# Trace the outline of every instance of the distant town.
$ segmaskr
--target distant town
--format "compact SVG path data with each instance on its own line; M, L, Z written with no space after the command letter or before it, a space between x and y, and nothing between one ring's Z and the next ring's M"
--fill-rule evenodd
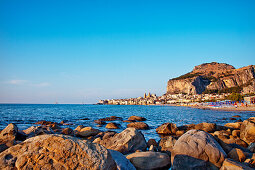
M183 93L177 94L165 94L161 96L157 96L156 94L145 93L143 97L132 98L126 99L114 99L100 100L98 104L111 105L163 105L167 104L172 105L170 104L177 105L189 105L202 103L211 102L225 102L227 101L232 103L234 102L246 104L254 104L255 102L255 96L251 94L251 95L242 96L241 94L226 93L220 94L196 94L192 95L188 94L181 94ZM229 100L233 95L239 96L240 94L240 97L235 99Z

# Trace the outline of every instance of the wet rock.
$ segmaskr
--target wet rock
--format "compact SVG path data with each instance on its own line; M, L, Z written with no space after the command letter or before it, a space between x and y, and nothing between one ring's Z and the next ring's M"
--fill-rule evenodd
M104 140L112 137L116 134L118 133L111 131L106 131L108 132L104 132L104 134L102 138Z
M136 169L132 163L121 153L117 151L113 150L109 150L111 149L107 150L109 151L112 157L116 163L117 167L118 170L136 170Z
M254 154L255 152L255 143L251 143L248 147L249 151L253 152Z
M153 145L152 144L149 148L149 151L156 152L157 152L157 148Z
M85 127L79 130L77 130L75 131L75 135L82 137L86 137L93 136L97 135L100 131L97 129L95 129L91 127Z
M81 118L83 119L78 119L81 120L91 120L88 118Z
M79 131L83 128L85 127L83 125L79 125L73 130L75 131Z
M108 123L105 128L110 129L119 129L120 125L121 124L114 123L110 122L112 123Z
M246 158L245 154L244 153L241 149L235 148L234 148L228 153L228 157L236 161L243 162Z
M97 119L100 121L111 121L122 120L122 118L120 117L114 116L110 116L112 117L101 118L103 119Z
M155 139L149 139L147 143L147 148L150 148L151 145L156 146L154 147L158 148L158 144Z
M74 136L74 131L70 128L64 128L61 133L65 135L69 135Z
M133 122L137 122L134 120L123 120L123 122L129 123Z
M229 118L229 120L238 120L235 118L231 118L233 117Z
M178 129L177 130L176 124L170 123L165 123L163 124L156 129L156 131L157 133L166 135L175 134Z
M191 162L194 158L197 159L205 161L206 163L199 162L199 165L203 165L203 167L205 163L211 167L216 167L220 168L226 156L225 152L216 140L209 134L203 131L194 130L190 130L183 135L175 142L172 153L171 158L174 167L178 167L182 165L178 165L184 161L181 159L184 159L188 162L190 161L185 159L191 158ZM176 155L187 155L185 156L180 156L180 157Z
M94 120L95 123L99 125L105 125L107 123L105 121L99 120Z
M214 123L206 123L205 122L195 125L195 129L198 130L202 130L209 133L212 132L214 132L216 129L216 124Z
M103 147L97 144L94 144L88 141L78 139L70 136L60 135L42 135L31 138L25 141L6 150L0 154L0 169L75 169L78 167L82 169L116 169L116 165L110 153Z
M161 138L159 142L159 150L162 151L167 151L172 152L175 142L176 144L177 138L172 136L166 136L168 137Z
M240 138L248 144L253 143L255 143L255 117L252 117L244 121L243 122L240 129Z
M238 115L235 115L233 116L232 117L240 118L242 116Z
M138 152L131 154L127 156L127 160L128 158L132 164L138 169L145 169L149 170L158 169L169 169L170 165L170 159L168 155L164 153L156 152L152 152L148 151L150 152Z
M136 129L143 129L144 130L149 129L149 127L146 123L142 122L131 122L133 123L129 123L127 126L128 128L132 128L132 127Z
M146 121L146 118L138 116L131 116L127 119L130 121Z
M55 133L50 127L40 126L32 126L27 129L22 131L29 137L32 137L40 135L48 134L52 134Z
M238 122L234 123L228 123L223 126L229 127L235 129L240 129L242 122Z
M221 168L219 169L222 170L252 170L252 168L251 168L245 164L243 163L238 162L228 158L226 159L225 159L223 163Z
M110 149L118 151L124 154L135 152L137 150L145 150L147 146L145 139L142 133L137 130L134 128L128 128L119 133L116 134L112 137L110 137L99 142L99 144L103 145L104 146L108 149Z

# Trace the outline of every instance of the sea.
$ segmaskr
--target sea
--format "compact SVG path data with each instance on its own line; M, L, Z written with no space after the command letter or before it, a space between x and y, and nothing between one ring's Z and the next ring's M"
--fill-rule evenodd
M71 125L63 125L62 128L68 127L75 129L78 125L89 126L104 131L109 130L104 127L106 126L98 127L94 122L94 120L107 117L114 116L120 117L124 120L126 120L131 116L141 116L147 118L144 122L148 124L150 128L149 130L141 130L147 140L152 138L158 141L160 137L156 132L156 128L162 124L167 122L174 123L178 126L189 124L196 124L204 122L215 123L219 125L223 125L230 122L235 122L238 120L231 120L232 116L238 115L242 117L236 119L246 120L250 117L255 117L255 112L251 111L225 111L205 110L187 107L169 106L154 106L132 105L99 105L65 104L0 104L0 129L4 129L9 123L14 123L18 126L19 130L24 130L32 126L39 126L34 123L43 120L60 123L62 120ZM126 128L128 123L123 122L120 120L112 121L120 124L122 128L111 130L113 131L120 132Z

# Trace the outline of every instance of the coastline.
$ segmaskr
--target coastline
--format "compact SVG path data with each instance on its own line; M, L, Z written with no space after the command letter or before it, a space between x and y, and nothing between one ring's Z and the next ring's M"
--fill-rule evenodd
M218 107L202 106L184 106L187 107L194 108L198 109L209 110L226 111L255 111L255 107L252 106L252 107L247 106L249 107Z

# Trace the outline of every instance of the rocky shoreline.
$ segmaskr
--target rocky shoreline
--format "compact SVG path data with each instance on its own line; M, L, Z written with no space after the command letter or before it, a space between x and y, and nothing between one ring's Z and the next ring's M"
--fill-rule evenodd
M112 130L118 128L118 124L110 121L119 120L123 120L120 117L112 116L106 118L95 120L99 127L105 124L108 131L101 131L95 128L89 127L77 126L74 130L70 128L62 128L64 122L59 123L46 121L41 121L36 123L37 125L24 130L19 130L16 125L11 123L4 129L0 132L0 169L119 169L123 170L142 169L218 169L226 170L231 169L255 169L255 117L251 117L246 120L233 123L228 123L223 126L218 125L214 123L207 123L191 124L177 127L174 123L164 123L156 129L156 132L161 135L161 139L157 141L153 139L146 140L140 130L150 128L145 122L146 118L136 116L132 116L122 122L128 122L127 128L118 134Z

